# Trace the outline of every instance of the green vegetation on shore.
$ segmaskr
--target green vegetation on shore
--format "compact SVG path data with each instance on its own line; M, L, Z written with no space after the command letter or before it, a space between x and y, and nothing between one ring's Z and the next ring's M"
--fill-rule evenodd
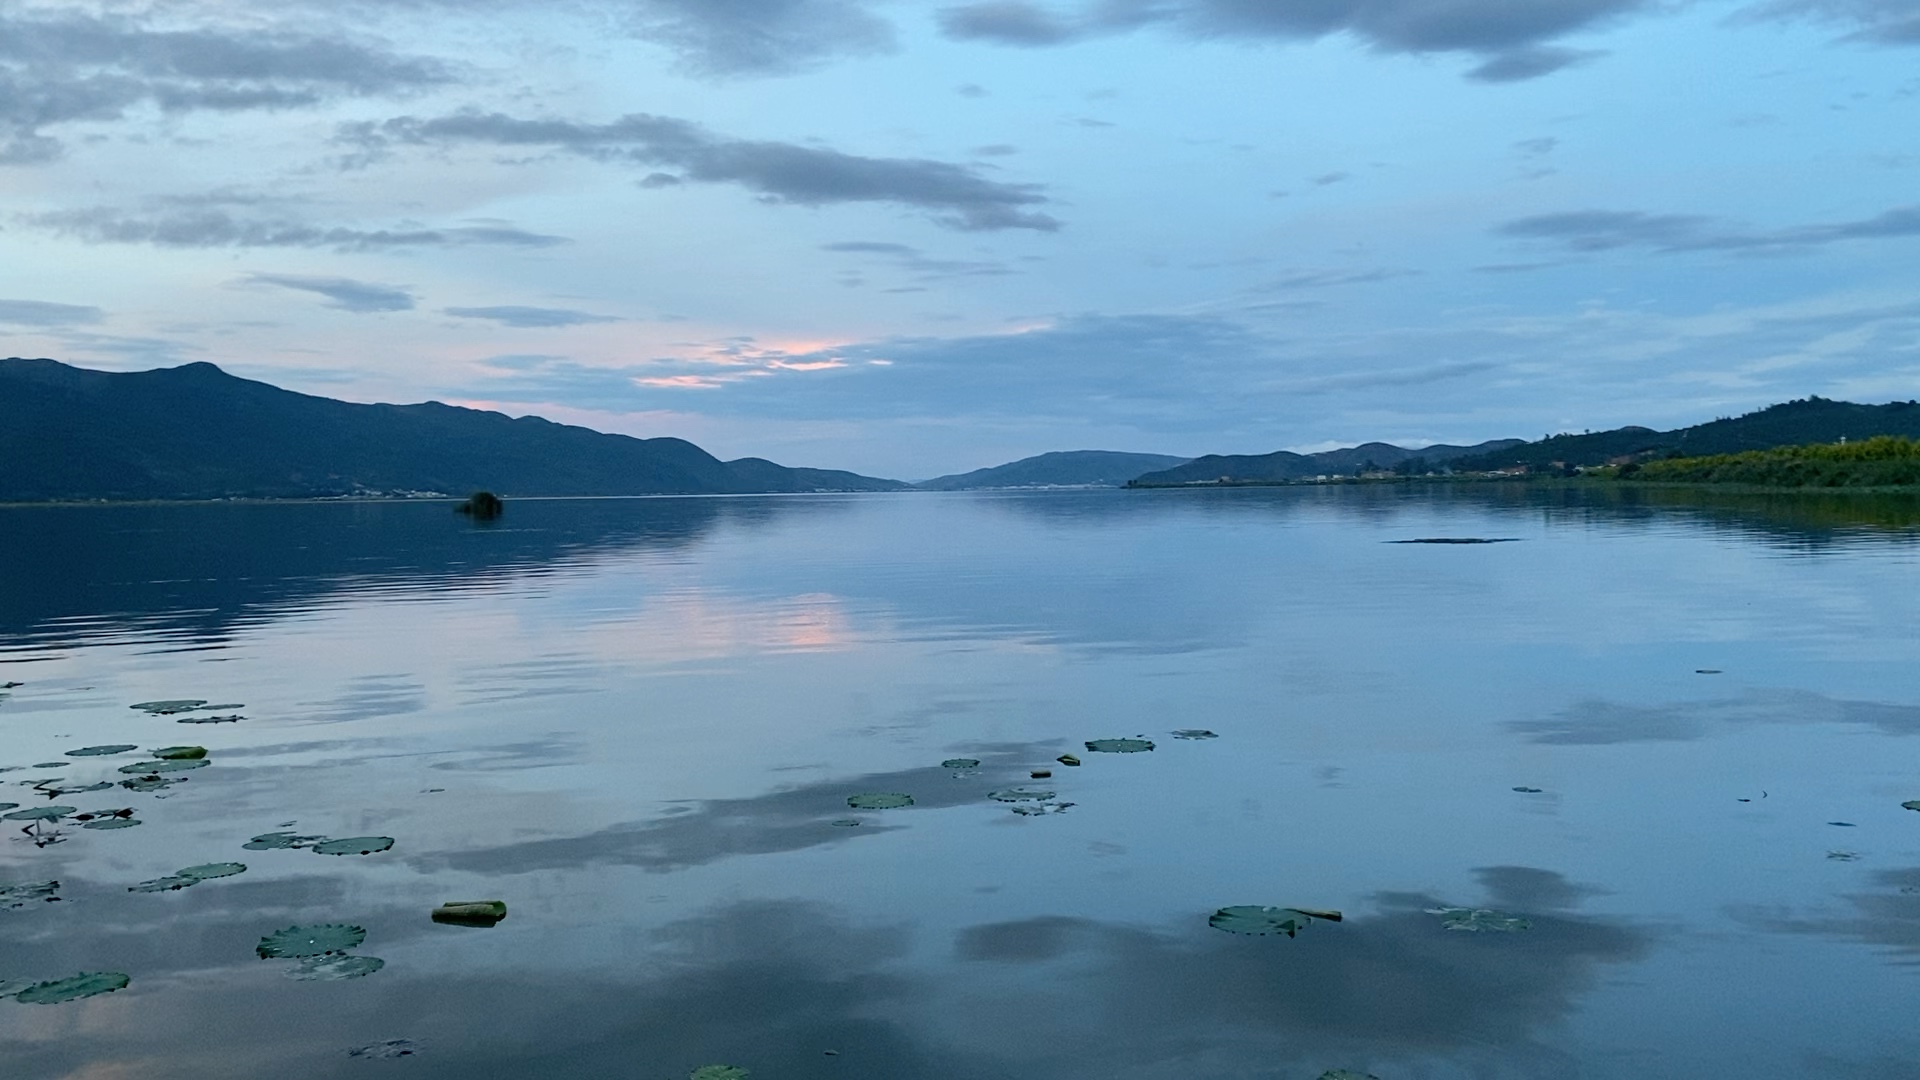
M1696 457L1679 457L1622 466L1617 475L1624 480L1689 483L1734 484L1789 488L1896 487L1920 485L1920 441L1904 436L1878 436L1858 441L1805 445Z

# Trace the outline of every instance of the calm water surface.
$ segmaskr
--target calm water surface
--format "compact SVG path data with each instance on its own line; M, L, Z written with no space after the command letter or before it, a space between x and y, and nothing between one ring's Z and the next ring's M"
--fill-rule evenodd
M127 989L59 1005L0 1002L0 1075L12 1080L407 1076L679 1080L701 1065L735 1064L757 1078L1300 1078L1339 1068L1398 1078L1920 1078L1920 815L1900 805L1920 796L1920 514L1911 503L1486 490L1329 489L517 502L495 527L476 527L436 503L0 509L0 683L0 801L51 805L34 783L119 781L138 755L67 757L88 744L206 745L211 763L165 791L62 794L79 812L132 807L143 825L113 832L59 825L45 847L7 821L0 885L58 879L60 901L0 909L0 983L122 971ZM382 970L346 981L296 981L297 962L255 956L263 935L315 922L361 926ZM1207 919L1228 904L1341 910L1290 938L1225 934ZM276 831L396 839L373 856L242 848L251 836ZM237 723L186 725L127 706L172 697L242 705ZM432 923L436 903L501 898L512 914L486 930ZM177 891L127 891L187 866L236 860L248 870ZM1526 930L1447 930L1437 907L1485 908L1527 919ZM1052 792L1058 812L1023 816L988 794L1024 784ZM910 793L907 809L851 811L848 796ZM1085 740L1143 736L1151 753L1089 753ZM403 1038L415 1053L372 1061L349 1050ZM1424 537L1515 538L1484 545L1389 544Z

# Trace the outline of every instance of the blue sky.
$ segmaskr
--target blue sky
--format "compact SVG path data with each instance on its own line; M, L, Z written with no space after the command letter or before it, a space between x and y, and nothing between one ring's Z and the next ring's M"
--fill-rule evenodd
M1809 394L1877 401L1920 396L1920 10L1917 0L1077 0L948 4L900 0L177 0L7 5L0 13L0 352L127 370L199 360L295 389L361 401L447 400L647 436L678 434L719 453L916 479L1063 448L1252 453L1366 441L1463 442L1637 423L1675 426Z

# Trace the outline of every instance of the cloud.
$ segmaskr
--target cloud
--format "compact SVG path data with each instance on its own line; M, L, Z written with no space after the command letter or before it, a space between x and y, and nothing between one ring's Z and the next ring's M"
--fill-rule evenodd
M246 219L218 209L184 210L141 216L106 207L23 215L18 220L27 225L94 243L129 243L178 248L253 247L284 248L331 248L348 252L408 247L444 247L474 245L498 245L535 248L570 243L566 238L530 232L498 224L433 228L413 226L379 229L315 225L290 219Z
M14 299L0 299L0 323L42 327L68 326L99 323L103 318L103 312L99 307Z
M1352 284L1376 283L1403 277L1417 275L1419 271L1400 268L1374 268L1365 270L1343 271L1330 270L1298 272L1268 283L1264 288L1268 290L1290 290L1313 289Z
M310 106L331 98L397 93L450 82L449 69L436 60L399 54L342 38L250 28L243 31L208 28L158 30L132 19L78 15L0 14L0 164L37 164L58 158L64 146L44 130L73 122L115 120L137 105L152 105L165 111L283 109Z
M853 0L643 0L632 6L628 21L635 35L667 46L679 53L682 71L712 77L790 74L809 70L834 59L891 51L895 44L892 26Z
M1499 235L1553 243L1577 251L1599 251L1623 248L1639 248L1662 253L1715 250L1730 251L1787 252L1812 249L1848 240L1894 239L1920 236L1920 206L1903 206L1858 220L1769 230L1746 229L1702 215L1656 214L1632 211L1585 210L1532 216L1509 221L1494 229Z
M1854 28L1846 37L1850 40L1883 45L1920 46L1920 12L1910 0L1776 0L1747 11L1747 18L1774 19L1810 19L1841 24Z
M1538 77L1599 55L1549 44L1564 35L1591 29L1652 6L1649 0L1333 0L1289 4L1267 0L1102 0L1069 13L1022 0L957 5L940 10L937 18L944 34L953 39L1026 47L1058 45L1160 25L1192 37L1239 40L1312 40L1346 32L1381 52L1413 54L1456 52L1484 58L1468 76L1482 81L1505 82Z
M886 259L915 275L917 280L928 281L960 277L1003 276L1017 273L1002 263L990 260L957 260L933 258L908 245L884 242L846 241L823 245L823 250L838 253L871 255Z
M617 317L566 309L506 305L482 307L451 307L444 309L445 313L461 318L491 320L515 328L548 328L623 321Z
M327 298L330 302L325 306L356 313L373 313L412 310L415 306L414 296L403 287L358 281L348 278L266 273L253 273L244 279L244 283L267 285L314 293Z
M432 119L401 117L376 125L354 125L343 129L342 138L377 153L390 144L472 143L518 147L549 147L601 160L676 168L692 181L739 184L773 202L810 206L864 202L896 203L931 211L937 223L961 230L1029 229L1055 231L1061 223L1035 209L1048 201L1038 185L996 182L970 167L923 159L875 158L783 142L736 139L716 134L686 120L634 113L605 124L520 119L497 113L469 111Z

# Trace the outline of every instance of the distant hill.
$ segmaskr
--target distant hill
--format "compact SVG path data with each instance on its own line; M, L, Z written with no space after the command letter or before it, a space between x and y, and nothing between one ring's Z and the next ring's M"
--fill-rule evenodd
M0 501L328 496L366 493L495 491L505 496L759 493L825 490L873 491L905 489L904 483L830 470L790 469L754 457L724 463L684 439L643 439L432 402L412 405L358 404L301 394L233 376L206 362L133 373L113 373L75 367L50 360L0 359Z
M1133 482L1140 486L1159 486L1214 482L1224 479L1236 482L1269 482L1310 479L1322 475L1355 475L1366 472L1407 467L1423 473L1429 465L1437 467L1467 455L1479 455L1521 446L1523 439L1496 440L1467 447L1440 444L1414 450L1380 442L1304 455L1285 451L1262 455L1207 455L1176 467L1141 475Z
M1459 471L1487 471L1520 467L1538 471L1676 456L1707 456L1798 445L1865 439L1877 435L1920 437L1920 402L1898 402L1882 405L1865 405L1812 397L1776 405L1748 414L1664 432L1642 427L1628 427L1582 435L1562 435L1454 460L1451 467Z
M1073 451L1047 453L997 466L924 481L914 486L926 490L951 490L1059 486L1120 486L1144 472L1164 469L1184 463L1189 459L1164 455L1105 451Z

